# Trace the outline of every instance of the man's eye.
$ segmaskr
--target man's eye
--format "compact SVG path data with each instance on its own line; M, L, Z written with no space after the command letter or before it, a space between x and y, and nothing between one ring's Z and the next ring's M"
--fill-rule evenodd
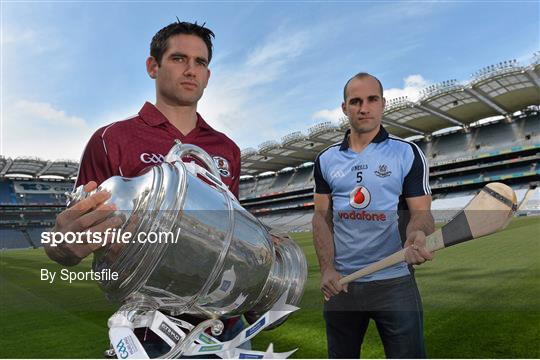
M176 57L172 59L174 62L183 62L184 60L184 58L180 57Z

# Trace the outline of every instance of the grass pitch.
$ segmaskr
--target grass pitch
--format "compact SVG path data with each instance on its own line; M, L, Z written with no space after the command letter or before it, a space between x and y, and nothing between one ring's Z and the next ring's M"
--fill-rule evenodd
M520 218L514 220L507 229L500 233L438 252L434 261L418 267L416 274L424 304L425 336L428 356L434 358L540 358L540 352L540 218ZM100 358L108 346L107 319L118 308L107 301L95 283L80 281L70 284L57 280L53 285L40 280L40 268L59 271L63 268L49 260L41 249L0 252L0 358ZM300 310L293 314L285 324L272 331L260 333L252 342L254 349L264 350L271 341L276 351L286 351L299 347L293 358L326 358L326 343L322 313L322 297L319 290L320 275L310 233L293 235L306 252L309 265L309 277ZM364 342L362 357L380 358L385 356L375 326L371 324ZM71 270L89 270L91 261L87 260Z

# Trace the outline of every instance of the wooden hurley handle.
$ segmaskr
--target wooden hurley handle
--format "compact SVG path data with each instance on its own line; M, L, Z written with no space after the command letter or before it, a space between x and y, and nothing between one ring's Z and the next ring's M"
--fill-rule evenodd
M365 276L373 273L380 270L391 266L399 263L405 261L405 250L407 249L403 249L381 260L371 264L366 267L340 279L340 284L343 285ZM431 252L444 248L441 229L426 237L426 249Z
M426 237L426 249L431 252L487 235L503 229L509 222L513 213L516 209L517 198L513 190L505 184L499 183L488 183L469 203L466 207L462 210L451 220L440 229ZM405 248L391 255L351 274L340 279L339 284L343 285L380 270L405 261Z

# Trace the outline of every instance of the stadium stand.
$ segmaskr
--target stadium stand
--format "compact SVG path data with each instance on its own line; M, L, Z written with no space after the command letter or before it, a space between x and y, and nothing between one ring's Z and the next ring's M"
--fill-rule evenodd
M301 189L303 188L310 187L310 184L313 180L313 166L305 166L307 167L298 168L296 172L292 178L289 184L289 190Z
M429 162L434 214L438 221L446 221L469 201L489 181L501 181L515 188L519 204L518 216L540 215L540 105L540 51L528 65L519 65L515 60L507 61L481 69L474 74L469 82L463 83L451 80L427 87L418 101L412 101L405 97L388 100L382 121L387 131L394 136L414 141L424 152ZM242 177L240 183L240 203L266 224L282 231L301 231L310 229L313 210L313 161L319 152L330 145L341 141L349 122L344 118L335 123L327 121L310 127L306 132L297 131L283 137L281 142L270 140L261 144L257 150L251 148L242 150ZM0 248L38 247L41 231L53 225L56 214L62 210L66 201L65 192L73 189L73 180L77 173L78 164L71 161L45 161L34 158L7 158L0 156Z
M254 196L259 196L264 194L268 192L268 190L272 184L276 179L276 177L272 174L273 175L268 175L264 177L258 179L257 184L257 185L254 192Z
M15 204L17 201L15 194L12 189L13 185L11 182L7 181L0 181L0 204Z
M40 227L36 228L32 228L27 230L28 236L31 242L35 248L37 248L42 246L41 241L41 236L42 232L46 231L50 231L51 227Z
M239 189L242 194L246 197L250 197L253 193L257 184L256 178L249 176L250 177L243 178L240 183Z
M536 214L540 213L540 187L537 187L528 191L518 210L520 214L525 215Z
M467 205L471 199L475 196L477 191L467 191L465 192L461 192L450 194L446 196L446 194L441 194L436 198L432 201L432 211L434 218L436 222L448 222L451 218L457 214L457 212Z
M41 246L40 238L41 232L51 228L54 224L56 216L64 207L66 202L65 192L73 190L73 182L66 179L42 179L17 177L13 178L5 177L0 180L0 234L2 241L0 248L5 249L32 247L36 248ZM5 162L19 173L23 167L28 172L30 168L37 171L34 175L42 171L35 159L31 161L31 167L18 166L17 161ZM51 163L47 162L43 165L51 170ZM58 174L59 170L53 168L52 170ZM74 170L69 170L70 175ZM25 164L28 159L24 159Z
M421 99L415 102L400 98L388 101L386 110L383 116L383 124L390 133L396 136L410 139L422 148L429 160L434 201L432 205L443 221L465 205L487 182L502 181L516 188L519 201L525 198L531 188L537 186L540 178L537 164L540 157L540 121L538 101L539 94L540 55L536 54L530 66L520 66L514 60L487 67L475 73L469 83L461 84L454 80L431 86L424 90ZM270 146L260 146L258 151L253 150L242 152L244 174L254 174L276 170L275 185L289 183L280 189L272 185L272 194L259 193L254 197L241 191L240 200L245 207L273 226L278 225L288 228L297 226L295 214L310 213L312 208L313 176L313 167L308 165L319 151L332 144L341 141L348 122L342 119L338 125L326 122L311 127L306 135L298 131L284 137L281 146L274 141ZM297 173L288 180L278 171L283 167L281 158L272 159L278 154L291 154L289 166L297 166ZM305 175L299 177L300 169Z
M0 229L0 249L4 250L7 249L32 248L34 247L33 243L27 238L23 232L18 230L12 229Z
M430 147L423 145L423 150L428 157L435 158L440 155L456 153L456 149L461 149L465 150L469 149L470 143L470 136L464 136L461 132L456 132L443 136L439 136L434 138ZM432 151L425 150L429 148Z
M521 206L522 203L525 198L526 194L530 191L530 189L526 187L513 187L516 194L517 200L518 205Z
M290 180L295 175L295 171L294 170L290 170L283 173L277 175L275 180L269 188L267 191L271 193L275 191L281 191L286 190Z
M313 215L313 211L302 211L298 212L289 212L278 215L269 215L260 217L260 219L263 223L271 228L278 229L283 232L294 232L309 231L311 228L311 222Z
M540 132L538 132L538 126L536 122L539 119L536 117L531 117L524 114L524 119L522 128L522 132L523 136L526 141L534 140L538 141L540 137Z

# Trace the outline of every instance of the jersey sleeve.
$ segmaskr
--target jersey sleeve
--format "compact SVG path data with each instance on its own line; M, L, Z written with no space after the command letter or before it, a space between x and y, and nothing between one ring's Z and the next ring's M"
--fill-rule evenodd
M80 161L78 174L75 187L86 184L91 181L95 181L98 185L114 175L110 161L107 152L106 146L102 137L102 129L96 131L90 139L84 151Z
M331 193L331 189L329 185L326 180L325 180L321 170L321 166L320 155L315 159L314 171L315 189L315 193L320 194L329 194Z
M429 184L429 169L427 160L422 152L416 144L410 144L413 152L413 158L412 165L408 173L404 179L403 186L403 196L406 198L427 195L431 194L431 190Z

